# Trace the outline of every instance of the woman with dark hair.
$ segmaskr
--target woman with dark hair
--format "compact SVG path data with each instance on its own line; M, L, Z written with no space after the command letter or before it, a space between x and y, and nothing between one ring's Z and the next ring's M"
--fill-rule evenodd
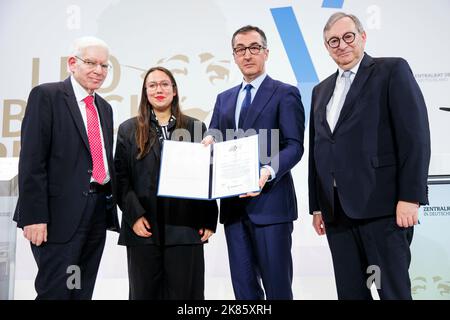
M118 183L118 204L122 211L122 224L118 244L127 246L127 252L130 299L204 299L204 260L203 245L215 231L217 222L217 205L215 201L207 201L157 197L157 189L159 173L161 148L164 141L171 138L175 130L180 129L190 132L191 142L201 142L202 136L194 137L194 127L199 126L203 135L206 128L203 123L182 113L180 109L178 89L174 78L170 71L161 67L153 67L146 73L143 84L138 116L123 122L119 127L115 157L115 165Z

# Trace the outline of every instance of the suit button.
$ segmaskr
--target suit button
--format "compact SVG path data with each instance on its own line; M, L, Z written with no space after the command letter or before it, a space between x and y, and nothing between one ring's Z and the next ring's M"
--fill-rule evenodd
M84 197L85 196L88 196L88 192L84 191L86 192L83 192Z
M335 140L333 139L332 139L329 141L333 144L335 144Z

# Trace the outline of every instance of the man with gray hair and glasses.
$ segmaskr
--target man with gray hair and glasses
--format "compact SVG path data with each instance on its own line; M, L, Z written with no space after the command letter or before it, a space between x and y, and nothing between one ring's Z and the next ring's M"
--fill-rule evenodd
M338 66L338 70L314 88L311 108L309 156L309 198L310 212L313 216L313 227L319 235L326 234L332 256L337 289L338 299L372 299L370 288L374 282L381 299L411 299L411 285L408 271L411 259L410 246L413 234L413 226L418 223L418 206L428 203L427 180L430 155L430 138L427 111L423 96L407 62L401 58L373 58L364 52L367 36L359 19L353 15L337 12L330 17L323 31L325 47Z
M112 152L113 142L113 116L111 106L96 93L106 78L109 68L109 48L102 40L92 37L83 37L74 42L73 50L68 59L68 68L72 74L62 82L41 84L33 88L29 96L26 110L21 129L21 148L19 164L19 198L14 217L18 227L23 228L24 237L29 241L38 269L35 285L38 299L91 299L108 229L117 231L119 227L116 209L113 200L115 182Z

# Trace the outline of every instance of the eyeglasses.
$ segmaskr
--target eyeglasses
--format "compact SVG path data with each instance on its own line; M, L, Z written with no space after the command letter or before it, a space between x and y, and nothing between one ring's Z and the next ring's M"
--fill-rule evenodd
M162 90L167 91L173 86L171 82L167 81L162 81L158 82L149 82L146 87L149 91L156 91L158 86L160 86Z
M356 34L353 32L346 32L342 37L342 38L337 37L333 37L326 41L330 48L338 48L340 45L341 38L346 44L351 44L355 40Z
M107 64L98 63L85 59L83 59L77 56L74 57L81 61L90 69L96 69L99 64L103 71L107 71L113 67L111 65L106 63Z
M238 56L244 56L246 53L247 48L252 55L256 55L260 53L262 49L266 49L267 48L261 45L252 45L248 47L237 47L233 49L233 53Z

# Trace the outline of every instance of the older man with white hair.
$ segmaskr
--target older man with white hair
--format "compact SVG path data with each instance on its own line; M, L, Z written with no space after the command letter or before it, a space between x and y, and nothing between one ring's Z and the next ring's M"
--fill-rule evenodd
M117 214L113 199L114 189L114 170L112 153L113 141L113 118L111 106L95 92L103 83L109 71L109 48L103 41L94 37L78 38L74 43L72 52L68 59L68 67L71 73L70 77L61 82L41 84L31 90L21 129L21 148L19 164L19 198L14 218L28 240L38 267L38 272L35 283L38 299L91 299L106 237L106 229L118 230Z

